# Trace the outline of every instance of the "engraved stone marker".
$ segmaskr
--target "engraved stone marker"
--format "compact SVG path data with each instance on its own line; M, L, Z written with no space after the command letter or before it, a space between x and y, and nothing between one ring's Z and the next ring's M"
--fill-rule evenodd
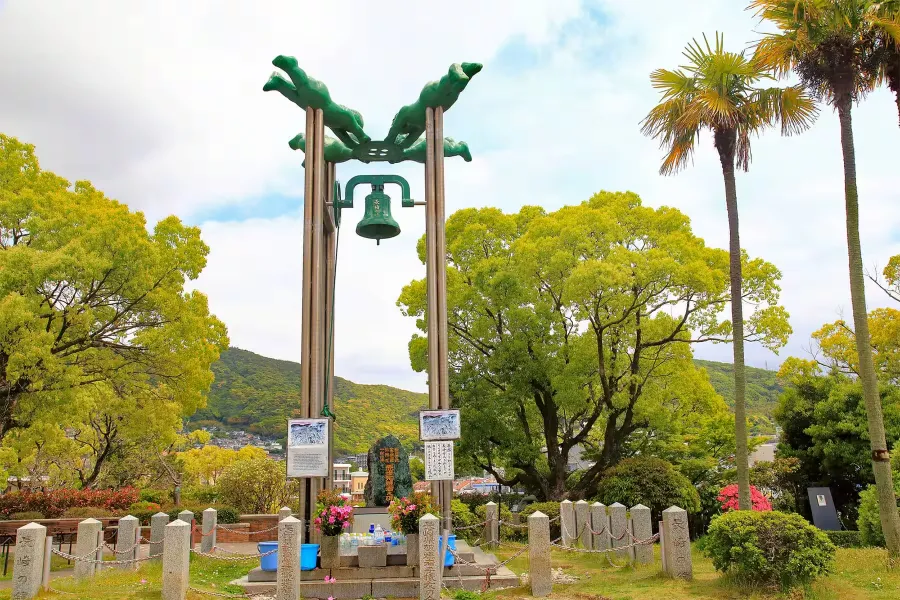
M675 505L663 511L663 522L667 573L673 577L684 579L692 579L692 565L690 539L689 534L687 512Z
M441 592L441 578L443 567L443 561L440 555L438 542L440 534L440 520L433 515L427 514L419 519L419 584L420 600L440 600Z
M529 574L532 596L537 597L544 597L550 595L552 591L552 580L549 517L541 512L536 511L528 517L529 570Z

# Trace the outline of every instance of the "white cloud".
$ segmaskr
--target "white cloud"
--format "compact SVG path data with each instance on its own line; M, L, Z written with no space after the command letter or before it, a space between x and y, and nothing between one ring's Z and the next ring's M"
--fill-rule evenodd
M327 82L335 100L361 110L371 135L384 134L397 107L413 100L424 82L441 75L452 61L475 60L487 65L446 118L446 134L472 143L474 162L447 161L448 207L495 205L511 211L527 203L553 208L580 201L599 189L629 189L641 194L647 204L676 206L691 216L696 232L716 247L728 244L721 177L710 137L703 138L693 167L672 178L657 175L661 152L639 132L639 122L658 99L647 78L651 69L682 64L681 49L692 38L722 30L729 48L744 48L754 37L755 21L739 2L698 0L479 2L475 0L442 5L412 2L154 2L12 0L0 12L0 79L0 118L5 132L36 144L44 166L70 178L85 178L154 219L172 212L188 217L219 206L254 202L268 192L300 196L303 173L285 142L302 129L303 113L278 96L260 92L277 53L295 54L310 74ZM753 166L738 178L742 242L750 253L773 261L783 272L783 299L796 331L783 355L804 353L811 331L849 308L844 232L841 160L836 117L826 107L811 133L785 140L772 131L755 141ZM227 322L234 344L271 356L295 360L299 357L300 223L297 217L203 224L204 236L212 248L209 265L197 285L210 295L211 308ZM410 372L405 348L414 324L393 306L402 284L424 273L413 247L422 230L420 210L399 209L393 210L405 233L375 249L345 229L339 269L337 373L352 379L424 389L424 377ZM866 265L882 264L900 249L896 227L900 205L894 147L899 135L893 98L884 90L869 97L854 113ZM499 52L513 43L532 52L520 68L495 68ZM390 167L411 180L414 196L422 198L421 165ZM756 346L748 350L751 364L774 366L781 360ZM340 179L381 169L375 166L340 165ZM698 348L700 356L729 360L728 347ZM886 304L882 294L870 292L871 306ZM361 211L348 214L351 226Z

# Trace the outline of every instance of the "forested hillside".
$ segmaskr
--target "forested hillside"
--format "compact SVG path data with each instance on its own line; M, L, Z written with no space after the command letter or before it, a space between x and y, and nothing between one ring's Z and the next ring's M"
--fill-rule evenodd
M197 412L190 421L194 426L213 425L230 429L241 429L265 436L281 439L285 437L287 418L299 417L300 371L299 363L268 358L245 350L230 347L212 367L215 377L207 407ZM335 378L335 442L337 454L365 452L377 437L393 432L406 444L418 444L417 411L427 406L427 396L383 385L365 385ZM782 389L775 380L775 371L747 367L747 405L751 421L757 433L770 432L771 425L769 418ZM713 385L729 405L733 405L733 377L731 364L696 360L697 365L706 369Z
M195 426L214 425L231 429L241 429L265 436L283 439L286 434L287 418L299 417L300 393L300 363L269 358L237 348L229 348L212 367L215 377L206 408L195 413L189 421ZM413 444L418 442L417 411L428 406L427 395L402 390L386 386L357 384L341 378L335 378L335 450L337 454L365 452L374 440L388 433L396 435L405 443Z

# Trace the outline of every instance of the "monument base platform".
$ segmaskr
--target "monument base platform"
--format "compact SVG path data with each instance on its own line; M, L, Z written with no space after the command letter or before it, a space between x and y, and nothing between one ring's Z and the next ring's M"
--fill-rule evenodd
M301 597L305 599L312 598L343 600L359 599L368 595L375 597L417 598L419 594L418 568L397 564L380 567L360 567L346 563L354 563L355 556L342 556L342 567L331 569L318 569L301 572ZM496 557L477 548L471 548L463 541L457 541L457 554L461 560L457 565L444 569L443 583L446 587L480 591L485 588L498 589L520 585L518 576L504 566L500 566ZM246 576L230 583L242 587L247 595L274 593L276 589L277 572L255 568ZM325 583L325 576L336 578L334 583ZM490 579L485 574L487 569L491 570ZM462 561L473 563L464 565ZM391 557L402 556L395 554Z

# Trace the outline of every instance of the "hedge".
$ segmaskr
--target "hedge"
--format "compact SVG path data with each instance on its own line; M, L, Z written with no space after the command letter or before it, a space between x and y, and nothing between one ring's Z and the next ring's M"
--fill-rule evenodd
M39 513L49 519L59 518L67 511L74 508L96 507L114 511L120 511L125 510L138 499L138 491L133 488L124 488L117 490L108 489L102 490L88 489L84 490L68 489L62 489L45 492L19 491L11 492L0 496L0 514L6 518L15 513Z
M861 538L860 531L824 531L834 545L841 548L857 548L864 547L864 545Z

